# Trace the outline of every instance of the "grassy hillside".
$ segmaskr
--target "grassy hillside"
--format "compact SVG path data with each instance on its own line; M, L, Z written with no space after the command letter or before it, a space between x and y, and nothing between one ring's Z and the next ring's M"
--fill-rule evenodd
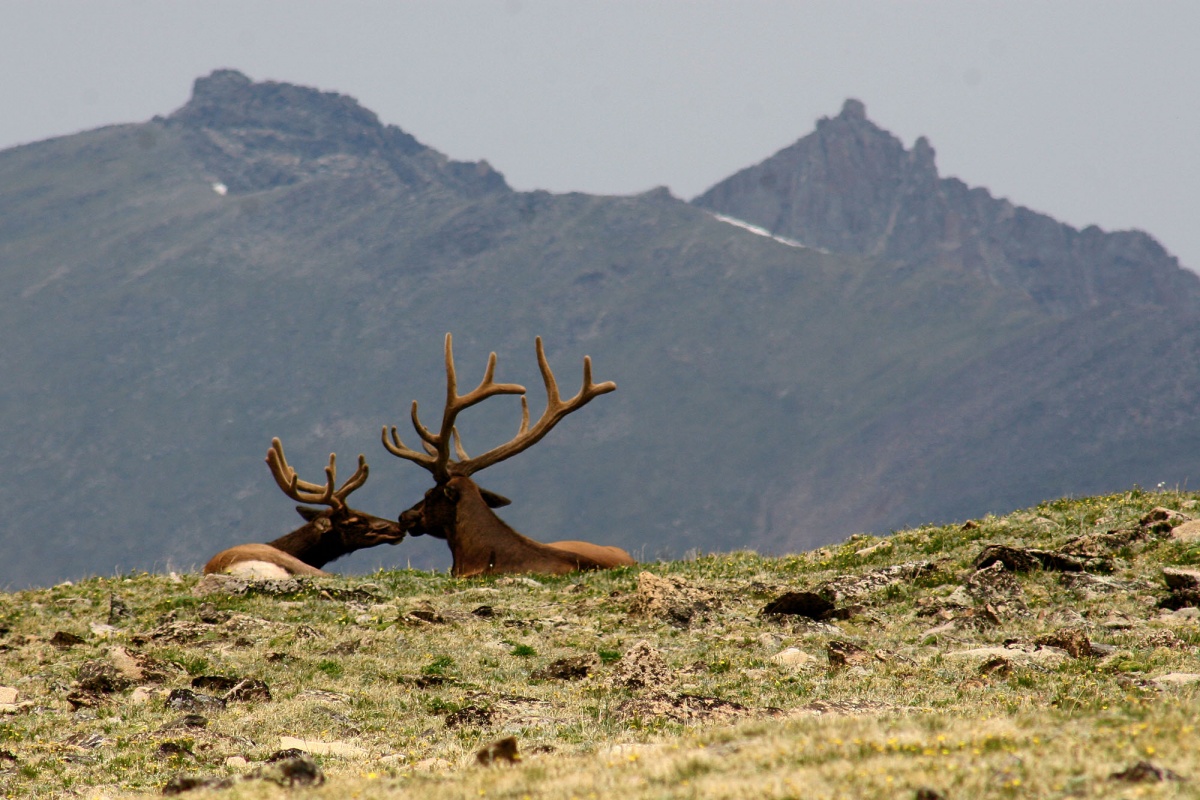
M1200 779L1200 629L1189 569L1200 559L1200 494L1134 490L1123 494L1050 502L1006 516L901 531L886 539L863 536L804 554L771 559L745 552L557 578L453 579L443 574L389 570L365 578L255 584L199 576L131 574L0 595L0 786L7 797L116 797L224 782L216 797L291 797L282 785L317 780L307 797L864 797L1189 797ZM806 614L761 614L774 601Z

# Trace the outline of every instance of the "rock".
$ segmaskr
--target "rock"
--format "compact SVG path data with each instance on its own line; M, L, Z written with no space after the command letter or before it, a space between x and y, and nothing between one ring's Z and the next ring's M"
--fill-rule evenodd
M1027 572L1036 569L1075 572L1084 571L1085 563L1075 556L1030 548L1020 548L993 544L985 547L977 557L974 564L977 570L984 569L1000 562L1007 569L1013 572Z
M1154 683L1164 687L1169 686L1185 686L1194 684L1200 682L1200 674L1179 672L1172 672L1152 679Z
M267 765L253 773L253 777L272 782L286 788L301 786L313 787L323 785L325 781L324 773L308 753L296 754L289 750L284 750L267 758Z
M1012 572L1008 571L1002 561L992 561L989 565L978 570L963 584L967 594L978 603L992 607L994 612L998 616L1022 615L1028 612L1023 597L1023 590Z
M855 555L860 558L866 558L881 553L886 553L894 547L891 541L885 540L874 545L866 547L856 551Z
M204 777L188 775L175 775L163 787L162 794L166 796L172 796L199 789L229 789L235 784L232 778Z
M495 585L500 586L520 586L528 588L543 588L544 584L534 579L523 576L506 576L496 580Z
M50 639L50 644L59 649L68 649L86 643L85 639L75 634L58 630Z
M630 689L653 689L669 683L672 676L669 667L660 655L648 642L642 641L630 648L615 664L606 682L611 686Z
M815 592L833 603L860 598L891 585L899 583L910 582L920 577L932 574L937 571L937 565L928 561L916 561L886 567L870 571L864 574L841 576L818 586Z
M842 668L870 663L873 655L863 648L848 642L840 641L830 641L827 645L827 652L831 668Z
M18 690L12 687L0 686L0 705L13 705L17 704L19 696Z
M1033 643L1041 647L1056 647L1065 651L1073 658L1085 658L1097 655L1089 639L1082 630L1075 628L1067 628L1036 638Z
M531 679L538 680L578 680L588 677L600 664L600 658L592 653L580 656L559 659L546 666L531 673Z
M982 663L998 658L1007 660L1014 665L1038 664L1045 666L1057 666L1065 662L1070 657L1065 651L1057 648L1036 648L1024 649L1020 647L998 647L984 647L944 653L944 657L950 659L978 660Z
M282 751L296 750L315 755L351 758L365 758L369 756L370 752L358 746L344 742L336 741L323 741L285 736L281 736L279 746Z
M1187 780L1171 770L1154 765L1150 762L1142 760L1125 770L1113 773L1109 776L1109 780L1117 780L1129 782L1148 782L1181 781Z
M515 763L521 761L521 757L518 751L516 736L510 736L499 740L477 751L476 756L477 762L484 766L490 766L499 763Z
M613 710L616 717L625 719L664 720L680 723L726 721L753 714L752 710L742 704L713 697L663 692L657 692L644 697L634 698L620 704Z
M191 711L210 711L221 710L226 707L225 701L217 697L197 692L187 689L175 689L170 692L165 702L166 706L174 710Z
M776 616L793 615L802 616L815 620L821 620L827 618L834 609L834 604L819 594L812 592L787 592L769 603L760 610L759 616Z
M106 694L123 691L133 685L133 681L121 673L113 664L97 661L89 661L80 666L78 673L78 685L80 690L87 693Z
M702 619L715 605L715 597L712 593L692 586L682 579L673 577L661 577L648 572L641 572L638 577L638 587L630 606L629 615L662 619L678 627L687 627L695 620Z
M1200 570L1182 568L1166 567L1161 570L1168 589L1173 591L1184 590L1200 590Z
M769 661L794 671L808 669L816 666L819 659L798 648L790 647L772 656Z
M445 724L447 728L464 727L486 727L492 724L496 715L494 710L490 708L476 705L467 705L457 711L448 714L445 718Z
M1138 521L1142 527L1150 527L1161 532L1166 532L1190 520L1190 517L1178 511L1162 507L1155 507Z
M1200 520L1192 520L1184 523L1173 528L1170 534L1170 539L1186 543L1194 542L1200 539Z

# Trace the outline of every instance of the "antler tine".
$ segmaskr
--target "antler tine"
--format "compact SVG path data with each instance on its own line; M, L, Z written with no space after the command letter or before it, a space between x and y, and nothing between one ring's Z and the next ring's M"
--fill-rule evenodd
M539 420L530 428L527 402L522 396L522 422L517 435L514 439L473 459L464 459L455 465L454 472L467 476L519 453L540 441L563 417L583 406L597 396L613 391L617 388L615 382L609 381L598 384L593 382L590 356L584 358L583 381L580 391L569 400L562 402L558 386L545 354L541 336L535 339L535 349L547 396L547 406Z
M369 475L369 468L362 453L358 455L358 466L355 473L336 491L332 495L333 499L337 501L340 507L345 507L346 498L365 483ZM330 475L330 486L334 484L333 476ZM331 453L331 468L333 465L333 457Z
M394 426L390 429L392 441L388 442L388 427L383 430L383 442L389 452L418 464L433 473L436 479L441 480L449 476L452 446L460 460L465 460L465 454L455 428L455 421L460 412L492 396L500 394L516 394L524 396L526 388L517 384L500 384L493 381L497 358L495 351L490 354L483 378L476 388L464 395L458 395L457 378L452 347L452 335L447 333L445 339L444 356L447 379L446 398L440 430L435 434L420 422L416 400L412 403L411 413L412 423L427 452L421 453L405 446L400 440Z
M334 487L336 473L336 458L334 454L330 455L329 465L325 469L327 480L325 486L300 480L295 470L287 462L281 441L277 437L273 439L267 454L266 461L277 484L286 495L300 502L335 506L340 504L340 500L335 500Z

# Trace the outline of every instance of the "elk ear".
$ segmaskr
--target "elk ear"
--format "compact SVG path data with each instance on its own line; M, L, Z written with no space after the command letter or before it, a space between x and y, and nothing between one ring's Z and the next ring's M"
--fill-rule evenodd
M325 512L320 509L304 506L296 506L296 509L299 515L305 520L310 522L319 517Z
M453 503L458 501L460 494L458 488L447 485L442 487L443 496L448 500Z
M499 494L486 489L480 488L480 492L488 507L493 508L499 508L512 504L511 500Z

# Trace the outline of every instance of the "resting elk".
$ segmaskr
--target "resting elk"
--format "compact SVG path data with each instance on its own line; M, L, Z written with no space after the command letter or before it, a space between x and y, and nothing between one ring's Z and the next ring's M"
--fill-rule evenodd
M302 505L296 511L308 522L296 530L267 544L242 544L218 553L203 567L206 574L249 569L250 562L265 562L293 575L329 575L319 568L345 554L386 543L395 545L406 537L397 523L352 509L346 505L347 497L366 482L369 472L364 456L360 455L356 472L336 490L336 455L330 454L324 486L302 480L288 463L280 439L274 438L265 458L275 481L287 496L301 503L329 506L324 510Z
M469 393L459 396L450 335L445 338L446 399L440 428L435 434L420 422L415 400L410 411L413 425L425 452L410 449L400 440L395 426L383 428L382 437L386 450L431 472L436 485L425 493L425 498L400 516L401 530L412 535L429 535L447 540L453 556L452 575L459 577L506 573L562 574L578 570L604 569L636 563L624 549L578 541L536 542L513 530L491 510L511 502L474 484L472 474L517 454L539 442L561 419L598 396L617 389L614 382L592 383L590 358L584 357L583 387L571 400L562 401L539 336L536 340L536 352L547 395L547 408L531 428L524 387L516 384L497 384L493 379L497 355L491 352L482 382ZM466 453L455 425L459 413L491 396L521 395L522 421L515 439L472 458Z

